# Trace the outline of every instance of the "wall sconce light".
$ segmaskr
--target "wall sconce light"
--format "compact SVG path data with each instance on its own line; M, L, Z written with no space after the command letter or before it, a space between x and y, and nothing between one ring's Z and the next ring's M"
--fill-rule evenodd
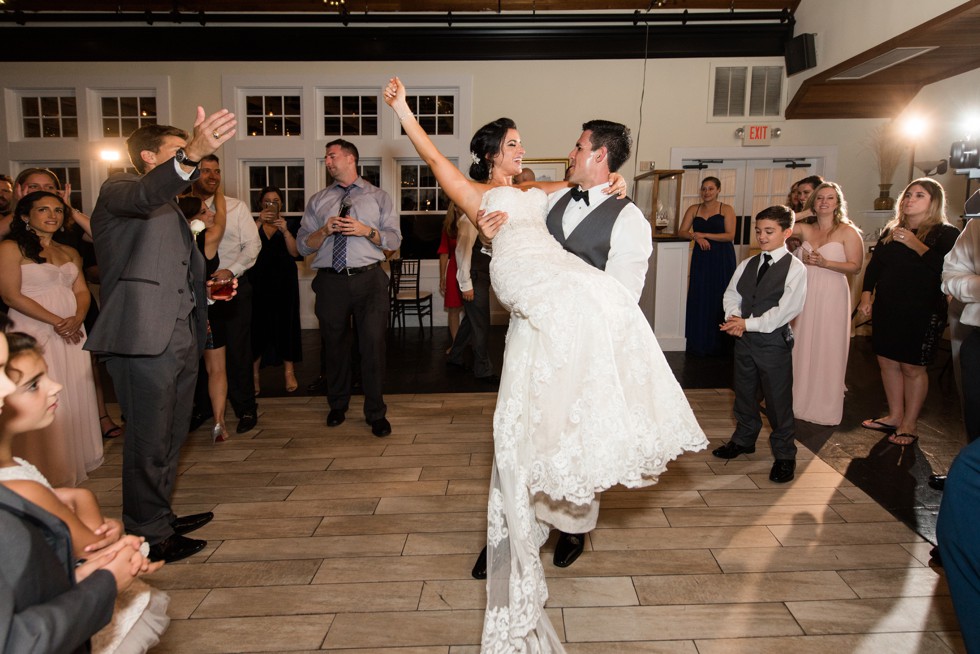
M118 150L109 149L105 149L100 151L100 160L107 162L115 162L120 160L121 156Z
M736 138L741 139L744 137L745 131L744 127L738 127L734 132L735 139Z

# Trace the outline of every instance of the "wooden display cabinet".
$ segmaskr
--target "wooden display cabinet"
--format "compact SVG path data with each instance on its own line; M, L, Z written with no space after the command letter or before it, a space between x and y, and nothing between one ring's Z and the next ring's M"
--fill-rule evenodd
M653 170L636 176L634 180L634 201L653 226L655 236L676 236L681 218L681 181L684 170Z

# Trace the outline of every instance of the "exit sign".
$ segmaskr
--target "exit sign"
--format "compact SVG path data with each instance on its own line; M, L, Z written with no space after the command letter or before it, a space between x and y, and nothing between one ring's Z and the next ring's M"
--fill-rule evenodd
M769 145L772 137L772 128L768 125L746 125L742 137L742 146L756 146Z

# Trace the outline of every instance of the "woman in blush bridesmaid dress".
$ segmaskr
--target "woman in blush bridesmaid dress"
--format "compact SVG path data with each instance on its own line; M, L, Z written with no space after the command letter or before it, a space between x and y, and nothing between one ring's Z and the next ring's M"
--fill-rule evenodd
M847 206L841 188L834 182L825 182L817 187L808 203L816 217L814 224L797 223L794 233L803 243L794 253L807 265L807 293L803 311L791 324L794 332L793 365L794 381L793 394L795 419L830 426L841 423L845 388L845 376L850 339L850 295L848 276L860 272L863 261L864 244L860 230L847 218Z

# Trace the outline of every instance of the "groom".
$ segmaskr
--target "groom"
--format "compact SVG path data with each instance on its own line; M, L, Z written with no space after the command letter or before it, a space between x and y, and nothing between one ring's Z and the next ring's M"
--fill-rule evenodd
M608 185L609 175L619 170L629 157L632 143L629 129L623 124L597 119L582 124L583 131L570 153L566 179L578 186L549 195L548 230L564 248L598 269L603 270L622 283L638 303L643 288L652 248L652 230L641 210L628 199L620 199L602 192ZM584 548L584 536L596 526L599 503L598 495L590 505L577 505L540 496L534 499L536 516L560 530L553 561L557 567L568 567L580 556ZM483 215L478 221L481 234L491 240L508 217L501 211ZM481 557L473 571L477 578L481 561L485 577L485 557Z

